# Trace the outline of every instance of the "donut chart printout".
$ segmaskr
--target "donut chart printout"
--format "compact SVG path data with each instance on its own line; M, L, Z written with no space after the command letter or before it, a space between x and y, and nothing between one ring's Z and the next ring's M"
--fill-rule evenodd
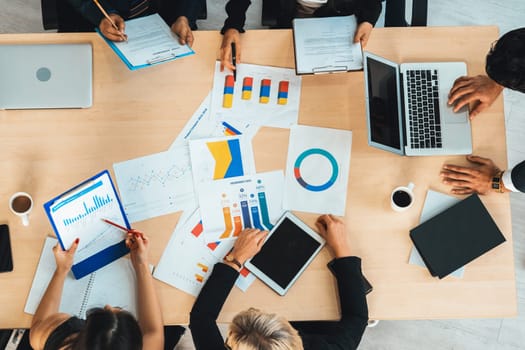
M351 131L298 125L291 128L285 180L285 189L283 207L287 210L295 210L322 214L327 213L343 216L345 213L349 170L350 166L352 135Z
M220 68L220 62L216 61L210 109L210 117L218 122L239 123L247 123L251 125L287 128L297 124L301 91L301 77L297 76L294 69L248 64L237 64L236 80L234 80L233 73L226 69L221 73Z

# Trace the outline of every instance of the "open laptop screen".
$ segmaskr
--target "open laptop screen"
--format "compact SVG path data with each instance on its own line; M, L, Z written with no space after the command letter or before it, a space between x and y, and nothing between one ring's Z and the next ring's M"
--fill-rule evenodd
M377 60L369 56L365 56L365 61L367 78L369 122L369 137L371 142L397 150L402 151L400 129L400 121L398 99L398 71L396 67Z

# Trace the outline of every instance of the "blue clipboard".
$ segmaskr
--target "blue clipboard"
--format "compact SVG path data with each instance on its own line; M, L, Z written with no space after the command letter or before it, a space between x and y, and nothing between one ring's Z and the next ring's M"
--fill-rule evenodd
M164 57L160 57L149 63L141 65L136 66L132 64L122 52L115 44L114 42L106 38L100 31L98 27L95 28L97 32L117 55L126 65L131 71L135 70L148 67L159 64L178 59L183 57L188 56L195 54L194 50L190 48L191 52L186 53L178 55L169 55Z
M126 246L124 238L123 240L116 244L107 247L93 255L77 263L72 266L72 271L75 278L79 279L103 267L129 253L129 250ZM126 227L131 228L117 192L108 170L104 170L96 175L45 203L44 208L45 211L61 246L64 251L66 248L61 237L61 232L58 230L57 225L51 213L51 210L54 204L81 187L91 182L95 182L104 176L108 177L114 195L116 199L124 222Z

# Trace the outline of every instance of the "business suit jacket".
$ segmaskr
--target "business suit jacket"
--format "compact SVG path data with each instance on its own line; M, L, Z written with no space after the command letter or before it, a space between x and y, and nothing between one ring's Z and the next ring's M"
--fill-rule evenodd
M517 165L512 169L511 174L511 179L513 184L515 188L521 192L525 192L525 161L523 161Z
M149 0L150 8L142 15L148 15L157 12L162 16L166 23L170 26L175 22L178 17L183 15L187 17L191 26L193 27L200 7L200 2L196 0ZM67 1L86 19L97 28L104 16L100 10L92 0L58 0L61 1ZM102 6L109 14L114 13L119 14L125 20L127 19L130 11L130 0L98 0Z
M326 5L324 5L314 12L314 17L326 17L352 15L356 15L358 23L369 22L374 26L382 10L381 0L328 0ZM223 35L226 30L231 28L236 29L243 34L246 15L246 11L252 1L248 0L229 0L226 6L226 11L228 16L221 31ZM274 0L276 7L274 11L277 15L277 27L282 28L291 28L293 19L296 13L296 0Z
M368 321L368 311L364 284L361 269L361 260L357 257L346 257L332 260L329 266L337 280L342 318L338 321L313 321L291 322L292 326L298 330L303 342L304 349L327 350L349 350L357 348ZM219 263L214 266L214 270L201 291L190 313L190 327L196 350L215 350L224 349L224 342L216 324L217 317L239 274L236 270L225 264Z

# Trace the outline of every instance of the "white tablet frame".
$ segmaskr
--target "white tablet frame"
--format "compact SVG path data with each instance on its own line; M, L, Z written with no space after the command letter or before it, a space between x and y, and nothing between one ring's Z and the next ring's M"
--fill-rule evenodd
M251 263L251 259L245 263L245 267L257 277L280 295L284 296L290 288L309 265L318 254L324 246L326 242L320 235L302 221L290 211L286 211L277 222L268 235L265 241L266 242L279 227L282 222L287 218L300 228L304 233L310 236L318 242L320 243L319 247L315 250L311 256L299 270L294 277L285 288L283 288L271 279L272 278Z

